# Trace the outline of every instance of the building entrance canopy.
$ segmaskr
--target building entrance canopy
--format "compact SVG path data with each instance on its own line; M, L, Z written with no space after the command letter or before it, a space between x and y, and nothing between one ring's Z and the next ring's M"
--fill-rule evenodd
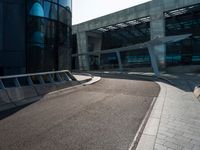
M173 36L161 37L157 37L154 39L147 42L137 44L125 47L112 49L108 49L103 51L99 50L93 51L94 52L80 53L72 55L72 57L85 56L94 55L105 54L112 53L116 53L117 55L119 67L120 70L123 70L123 67L121 61L120 52L129 51L131 51L137 49L148 48L149 54L150 54L151 64L154 72L157 77L160 75L157 62L155 52L154 54L153 47L156 46L157 46L169 43L174 43L188 38L192 35L190 34L186 34L182 35Z

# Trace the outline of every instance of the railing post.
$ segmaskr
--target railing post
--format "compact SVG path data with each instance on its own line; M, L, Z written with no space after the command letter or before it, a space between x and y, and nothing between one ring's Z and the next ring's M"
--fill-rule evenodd
M5 87L1 79L0 80L0 85L1 89L5 89Z
M61 78L59 73L56 73L56 77L58 78L59 82L62 82L62 78Z
M50 73L48 76L48 77L51 83L54 83L54 81Z
M31 86L35 85L34 84L30 76L28 76L27 79L29 85Z
M65 72L63 73L66 81L70 81L70 79L66 73Z
M42 76L41 75L37 76L39 77L39 80L40 84L45 84L45 83Z
M76 81L78 80L69 72L66 72L66 73L71 80Z
M20 87L21 86L18 80L18 78L14 78L14 83L16 87Z

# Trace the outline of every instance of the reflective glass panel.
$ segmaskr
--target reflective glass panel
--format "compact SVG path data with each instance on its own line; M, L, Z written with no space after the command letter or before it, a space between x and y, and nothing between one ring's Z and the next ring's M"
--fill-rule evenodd
M69 8L71 11L71 7L72 5L71 0L59 0L59 4L66 8Z
M69 17L68 14L69 13L65 8L61 7L59 7L59 21L61 21L63 23L67 24L67 22L71 19L67 18Z
M32 6L30 10L29 14L33 16L44 17L44 12L43 8L39 2L35 2Z
M56 4L45 1L44 4L44 15L47 19L48 18L52 19L57 20L57 13L58 7L57 9L58 6Z

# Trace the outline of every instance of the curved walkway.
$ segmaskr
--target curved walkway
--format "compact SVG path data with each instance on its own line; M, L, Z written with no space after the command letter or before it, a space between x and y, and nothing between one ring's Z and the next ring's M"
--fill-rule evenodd
M176 86L174 86L160 82L158 82L161 88L161 90L150 117L148 121L139 143L136 150L200 150L200 103L194 95L190 88L192 81L187 83L186 79L179 80L177 79L172 80Z

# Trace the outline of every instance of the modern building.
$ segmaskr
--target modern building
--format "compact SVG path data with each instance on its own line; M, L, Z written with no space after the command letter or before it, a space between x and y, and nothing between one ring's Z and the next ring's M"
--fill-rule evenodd
M187 34L191 34L193 35L189 38L179 42L163 45L153 47L154 52L160 69L166 70L175 67L183 68L188 68L200 71L200 46L200 0L152 0L152 1L136 6L114 13L98 18L79 24L72 26L73 40L73 54L80 53L85 53L95 51L105 51L109 49L121 48L148 41L160 37ZM118 68L118 65L116 53L112 53L108 54L89 55L74 57L72 59L72 68L75 69L87 70L108 69L113 69ZM121 52L120 56L122 61L123 67L128 69L139 68L151 68L150 57L147 49L139 49L127 52Z
M0 0L0 76L5 75L27 73L38 72L51 71L65 69L69 69L71 65L70 66L71 50L72 46L71 35L72 26L71 20L72 16L71 9L71 0Z

